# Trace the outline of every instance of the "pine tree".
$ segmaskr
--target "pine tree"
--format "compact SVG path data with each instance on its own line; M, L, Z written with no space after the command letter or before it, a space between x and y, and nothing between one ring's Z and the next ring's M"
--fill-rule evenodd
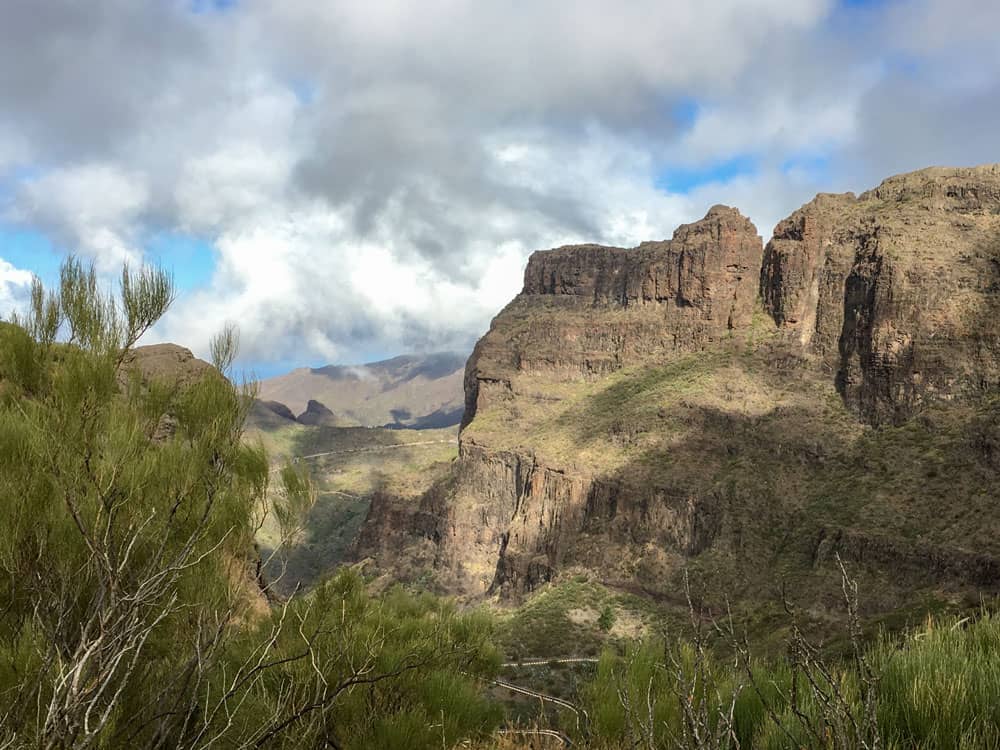
M267 605L252 572L257 565L254 538L266 512L274 512L287 536L311 504L308 483L291 466L282 471L281 502L268 504L269 462L263 449L242 440L242 427L254 394L222 377L236 358L236 334L228 329L211 346L216 369L188 381L142 375L136 366L135 343L165 313L175 295L170 277L159 269L123 270L118 296L103 292L93 268L71 258L62 268L58 291L48 294L36 280L27 313L0 327L0 747L197 747L294 746L376 747L380 737L402 732L436 745L491 726L497 719L478 696L469 674L487 674L498 661L489 642L489 623L480 617L459 615L447 604L396 593L381 601L370 599L357 575L344 572L309 594Z

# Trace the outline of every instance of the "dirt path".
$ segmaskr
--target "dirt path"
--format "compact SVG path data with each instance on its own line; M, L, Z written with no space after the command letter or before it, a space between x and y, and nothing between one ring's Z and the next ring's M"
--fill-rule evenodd
M540 658L504 663L500 667L508 668L534 666L543 666L551 664L578 664L582 663L593 664L599 663L599 659L594 657L574 657L570 658L556 658L548 659Z
M447 439L443 440L420 441L380 446L322 452L293 458L293 462L304 460L310 460L331 455L351 454L356 453L375 452L419 446L424 446L444 444L458 444L458 439Z

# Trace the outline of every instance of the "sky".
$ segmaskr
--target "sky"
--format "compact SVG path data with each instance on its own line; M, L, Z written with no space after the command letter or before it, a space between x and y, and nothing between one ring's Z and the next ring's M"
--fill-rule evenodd
M23 305L33 274L51 284L67 252L92 262L111 288L123 264L156 263L172 272L179 292L173 307L142 343L173 341L206 356L210 337L229 322L240 327L242 366L265 376L297 367L370 361L406 352L469 349L518 289L531 251L580 241L626 246L670 237L677 225L699 219L715 203L734 205L753 220L766 241L775 223L819 192L864 191L893 174L931 166L1000 162L1000 3L983 0L426 0L5 0L0 9L0 317Z

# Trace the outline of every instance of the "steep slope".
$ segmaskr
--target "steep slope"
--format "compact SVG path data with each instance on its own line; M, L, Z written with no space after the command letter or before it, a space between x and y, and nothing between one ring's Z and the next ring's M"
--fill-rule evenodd
M311 425L289 421L280 429L249 432L248 438L265 446L276 469L292 458L299 457L298 465L309 473L316 495L316 503L309 513L301 533L272 563L266 572L280 593L288 593L298 586L311 586L343 562L355 540L368 512L372 497L382 493L414 506L436 479L447 474L451 462L457 455L457 425L441 430L409 430ZM278 528L273 518L267 517L258 537L259 543L266 553L276 547Z
M628 365L667 358L677 352L698 350L751 323L762 243L753 224L734 209L715 206L701 222L679 228L671 241L645 243L632 250L588 245L567 247L533 254L526 269L524 291L498 315L488 335L479 341L467 366L465 380L466 407L463 424L471 423L481 407L510 397L517 388L516 379L542 376L561 381L591 380Z
M892 178L863 195L821 195L779 224L766 250L761 275L761 290L765 305L775 321L836 372L837 388L848 404L872 424L904 422L925 400L980 392L1000 384L1000 331L983 325L993 311L1000 270L995 250L1000 224L1000 166L965 169L929 169Z
M408 355L370 364L354 366L332 366L316 369L300 369L286 375L260 381L260 399L284 403L295 415L306 412L310 401L314 401L335 414L345 424L423 428L445 427L456 424L461 420L463 399L462 386L465 356L453 353L439 353L426 355Z
M524 291L498 315L470 358L465 375L466 413L458 463L416 508L375 504L365 538L393 538L392 549L377 550L380 561L399 557L401 525L445 588L470 594L521 594L572 570L589 569L602 583L678 601L683 568L694 572L709 591L756 608L774 597L777 578L791 578L815 601L836 599L830 561L836 552L862 567L873 610L904 606L922 596L952 598L967 590L1000 588L1000 499L995 485L1000 428L997 409L1000 315L1000 168L929 170L888 180L864 196L820 196L780 225L765 251L752 225L734 209L714 207L703 221L678 229L672 240L628 250L584 245L534 254L527 265Z

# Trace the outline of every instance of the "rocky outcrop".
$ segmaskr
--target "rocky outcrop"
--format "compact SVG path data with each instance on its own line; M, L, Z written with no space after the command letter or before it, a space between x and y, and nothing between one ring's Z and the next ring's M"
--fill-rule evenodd
M911 589L920 581L994 586L1000 549L964 515L972 507L995 513L991 477L1000 457L997 423L983 397L1000 389L1000 166L927 171L890 179L868 194L821 195L780 223L765 250L752 224L734 209L715 206L702 221L679 228L671 239L629 249L584 245L537 252L529 259L522 292L497 316L469 359L465 373L466 403L459 457L448 480L408 509L382 509L379 523L409 523L447 588L476 595L524 593L576 566L598 572L603 582L669 594L687 560L714 560L704 567L759 580L779 553L797 556L789 565L804 569L832 551L877 568L906 567ZM934 424L951 431L947 450L920 453L915 447L941 439L932 430L891 432L922 408L953 404ZM867 442L865 423L883 427L884 447ZM905 487L872 488L870 478L877 472ZM815 528L836 529L813 545ZM389 531L393 549L406 545Z
M335 414L323 404L315 400L309 400L305 411L296 418L299 423L304 425L315 426L321 425L330 426L338 426L337 418Z
M490 331L477 345L465 369L466 407L463 424L471 422L481 404L510 396L512 373L549 372L568 379L600 377L628 365L650 360L661 361L677 353L700 350L735 330L749 327L755 307L762 243L753 224L735 209L715 205L701 221L678 228L670 241L646 242L633 249L589 245L571 246L533 253L527 264L523 292L495 319Z
M620 369L644 363L659 365L683 354L701 351L753 325L763 244L753 224L735 209L715 205L701 221L678 228L670 241L646 242L632 249L583 244L534 253L528 261L522 293L495 318L490 331L477 345L466 367L466 426L483 410L558 399L557 390L546 396L539 382L592 382ZM439 568L447 572L456 588L468 591L523 592L548 579L562 566L606 559L609 569L620 567L621 547L646 545L691 554L708 544L714 532L712 498L690 495L681 488L625 475L602 476L591 470L551 464L529 452L502 450L477 442L467 431L462 438L456 482L449 498L425 510L443 519L438 534ZM588 538L610 542L579 543Z
M138 347L130 351L123 364L123 372L137 372L144 381L157 380L181 388L210 375L215 376L219 373L211 364L195 357L189 349L173 344L160 344L148 346Z
M761 274L761 297L776 323L821 357L836 376L838 390L849 405L871 424L902 423L927 399L944 398L994 388L1000 380L1000 340L998 336L997 295L1000 290L1000 165L965 169L929 169L888 179L877 188L861 195L821 195L779 224L766 248Z
M447 519L433 531L439 554L437 562L458 589L481 593L517 594L529 591L554 577L561 568L576 565L603 570L608 580L626 580L624 548L670 550L680 555L694 555L708 547L720 529L717 498L693 495L670 482L651 484L624 475L596 476L548 466L529 454L495 450L464 440L457 470L457 480L448 494L439 493L422 507L423 517Z
M532 254L526 270L523 294L529 296L577 297L592 305L615 305L623 307L654 303L672 303L675 308L693 308L699 312L696 317L718 331L747 323L752 313L753 292L752 273L759 266L760 242L755 226L735 209L715 205L701 221L677 228L671 241L645 242L632 250L594 245L571 246Z
M141 381L147 384L153 381L163 384L179 392L207 377L221 377L219 371L209 363L195 357L191 351L178 345L168 343L141 347L130 350L125 359L120 374L121 383L123 387L130 374L137 374ZM153 439L159 443L175 436L177 428L177 420L169 410L160 419L153 433Z
M296 423L296 415L285 405L278 402L255 399L252 405L245 424L245 430L259 430L267 432L275 431Z
M853 530L821 528L816 537L813 564L818 565L832 561L837 554L844 560L886 570L892 570L895 576L951 583L970 583L981 589L992 591L1000 590L1000 556L951 548L946 548L920 541L900 540L875 533Z
M285 404L275 401L259 401L258 403L265 409L271 412L280 418L289 421L296 421L296 417L292 411Z

